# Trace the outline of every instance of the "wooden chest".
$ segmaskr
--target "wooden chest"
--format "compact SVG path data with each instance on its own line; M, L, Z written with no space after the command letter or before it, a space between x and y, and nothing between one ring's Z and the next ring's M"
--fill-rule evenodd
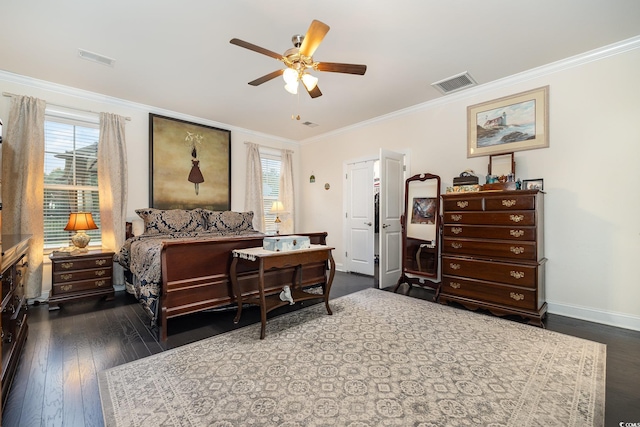
M547 307L545 300L544 275L543 208L543 193L537 190L443 194L443 210L442 285L439 301L443 303L457 302L471 309L484 308L497 315L518 315L527 319L532 323L541 326Z

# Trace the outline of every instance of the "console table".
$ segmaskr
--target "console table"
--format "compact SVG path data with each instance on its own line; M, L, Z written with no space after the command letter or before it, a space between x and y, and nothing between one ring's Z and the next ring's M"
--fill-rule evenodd
M291 283L291 292L294 302L320 298L323 298L328 314L333 315L329 305L329 295L331 286L335 273L335 263L332 256L332 247L321 245L312 245L308 248L281 252L266 250L260 247L232 250L233 259L230 268L230 277L238 305L238 311L233 323L238 323L242 312L243 302L260 305L261 315L261 330L260 339L264 339L267 313L279 307L290 304L289 302L280 300L279 293L265 296L264 283L264 272L271 269L295 268ZM329 274L322 285L323 295L309 293L302 290L302 271L304 265L319 262L329 262ZM239 263L246 263L259 268L258 295L243 296L239 286L237 272Z

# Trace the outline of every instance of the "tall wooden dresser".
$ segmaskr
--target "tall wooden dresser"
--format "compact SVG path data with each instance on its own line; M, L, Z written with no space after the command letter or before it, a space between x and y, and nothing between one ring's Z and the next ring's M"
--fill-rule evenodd
M518 191L494 191L467 193L452 193L443 195L442 289L438 300L442 303L457 302L470 309L486 309L496 315L517 315L527 319L532 324L543 326L542 319L546 316L547 305L545 299L545 266L543 234L543 193L537 190L522 190Z

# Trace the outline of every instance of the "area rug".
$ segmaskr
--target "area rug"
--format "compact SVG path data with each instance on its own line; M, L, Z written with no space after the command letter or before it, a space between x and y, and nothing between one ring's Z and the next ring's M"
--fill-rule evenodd
M606 349L605 345L498 318L375 289L368 289L330 301L334 315L328 316L322 303L268 320L265 340L259 340L260 325L256 324L107 370L99 374L100 393L106 426L287 426L350 426L431 426L602 426L604 421L605 369Z

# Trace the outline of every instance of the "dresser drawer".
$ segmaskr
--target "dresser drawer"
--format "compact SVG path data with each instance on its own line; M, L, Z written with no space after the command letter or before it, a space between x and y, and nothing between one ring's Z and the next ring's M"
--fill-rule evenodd
M467 211L482 211L483 207L482 198L476 197L463 198L449 199L445 199L443 203L444 209L446 211L458 211L462 210Z
M504 226L500 227L494 226L481 226L459 225L446 225L443 229L443 235L449 237L494 239L503 240L534 241L536 238L536 227L519 227L515 226L509 227Z
M52 262L54 274L56 272L74 270L80 270L112 266L113 262L113 256L103 257L89 258L84 257L76 259L55 260Z
M456 239L444 237L443 242L442 252L446 254L461 255L479 256L492 259L499 258L533 261L537 260L536 242L517 242L484 240Z
M443 275L441 294L453 295L500 305L519 308L527 310L536 310L539 308L537 294L535 290L475 280L462 279L457 277L451 277Z
M107 279L111 277L112 273L112 269L110 266L109 268L93 269L90 270L66 271L54 273L53 279L55 283L59 283L92 279Z
M443 274L453 276L461 276L470 278L515 285L531 288L536 288L537 284L537 266L522 265L510 263L503 263L470 259L443 256L442 261L442 270Z
M535 211L520 211L502 212L498 211L488 212L470 212L454 211L452 212L445 212L444 217L444 223L449 224L492 225L506 225L535 226Z
M512 194L507 196L485 197L484 208L486 211L501 210L531 210L535 209L535 195L514 195Z
M97 279L60 283L61 284L55 283L53 285L53 293L56 295L66 294L71 293L75 293L79 291L84 291L108 288L112 287L111 276L106 278Z

